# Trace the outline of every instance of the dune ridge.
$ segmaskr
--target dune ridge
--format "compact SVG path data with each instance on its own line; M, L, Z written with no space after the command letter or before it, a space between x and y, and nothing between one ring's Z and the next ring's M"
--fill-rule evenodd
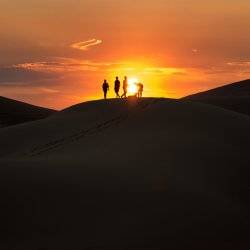
M56 111L51 109L40 107L26 103L15 100L0 96L0 127L4 127L14 125L46 118L47 117L55 113L56 113Z
M223 85L223 86L206 91L187 96L188 97L182 98L185 100L197 101L200 102L210 104L227 109L248 115L250 115L250 80L248 79L242 81L230 84Z

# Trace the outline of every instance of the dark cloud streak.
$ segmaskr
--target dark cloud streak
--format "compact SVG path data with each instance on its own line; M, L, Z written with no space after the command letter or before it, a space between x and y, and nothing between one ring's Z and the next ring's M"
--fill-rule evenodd
M42 79L44 80L49 79L54 79L58 77L59 77L59 75L55 73L47 72L39 72L31 70L18 68L14 67L1 67L0 70L0 84L2 83L21 82L25 82L38 81Z

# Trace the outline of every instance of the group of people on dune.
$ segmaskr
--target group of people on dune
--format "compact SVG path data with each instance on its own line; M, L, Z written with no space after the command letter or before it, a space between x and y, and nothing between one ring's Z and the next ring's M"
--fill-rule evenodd
M116 96L116 98L127 98L128 90L129 85L128 82L127 76L125 76L123 82L123 94L121 95L119 94L121 85L119 78L120 77L116 77L116 79L114 83L114 89ZM131 96L134 96L140 98L142 97L143 90L143 86L144 87L142 83L133 83L136 87L136 91L134 91L135 93ZM107 99L107 94L109 90L109 84L106 79L105 81L104 79L103 85L102 83L102 87L104 94L104 99Z

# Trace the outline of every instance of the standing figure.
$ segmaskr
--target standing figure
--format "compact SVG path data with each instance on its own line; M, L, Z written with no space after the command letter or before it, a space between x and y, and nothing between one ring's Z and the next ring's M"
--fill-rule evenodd
M139 83L137 84L138 88L138 98L141 98L142 97L143 89L144 87L142 83Z
M107 81L108 80L104 80L104 82L102 86L102 87L104 94L104 99L107 99L107 93L109 89L109 85Z
M114 89L116 94L117 99L118 98L120 98L119 92L120 88L120 82L118 77L116 77Z
M123 89L124 93L122 94L121 98L126 98L127 97L128 83L127 76L125 76L123 82Z

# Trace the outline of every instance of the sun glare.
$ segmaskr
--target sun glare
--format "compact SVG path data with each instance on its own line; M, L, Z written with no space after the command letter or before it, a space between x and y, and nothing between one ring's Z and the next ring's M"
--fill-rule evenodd
M129 94L133 95L137 93L138 89L137 90L137 86L136 84L138 83L138 79L136 78L129 78L128 81L128 94Z

